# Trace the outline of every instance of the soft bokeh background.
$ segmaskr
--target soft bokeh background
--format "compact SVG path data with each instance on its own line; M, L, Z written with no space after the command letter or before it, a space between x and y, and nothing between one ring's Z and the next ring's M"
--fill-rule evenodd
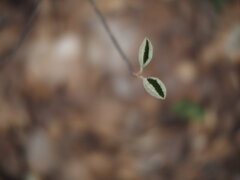
M87 0L42 0L38 8L38 12L30 31L20 47L0 69L0 180L178 180L240 180L240 0L96 0L115 35L134 67L138 72L138 48L145 36L150 38L154 46L154 57L151 63L145 70L144 75L158 77L165 83L168 92L166 100L157 100L146 93L140 80L131 76L127 71L127 67L112 44ZM35 4L33 0L0 0L0 59L13 47L20 33L25 26Z

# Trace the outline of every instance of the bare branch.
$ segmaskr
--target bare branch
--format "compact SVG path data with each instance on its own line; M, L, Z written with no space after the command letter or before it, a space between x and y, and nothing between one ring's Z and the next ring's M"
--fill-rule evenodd
M104 28L112 42L120 55L123 60L124 60L128 67L128 69L130 72L131 73L133 72L133 68L129 60L123 51L120 45L115 37L112 32L103 15L97 6L94 0L88 0L88 1L98 17Z
M14 45L4 56L0 58L0 68L2 68L14 54L19 48L23 42L31 28L38 11L38 7L41 1L42 0L38 0L35 4L33 9L32 12L32 13L29 18L26 25L24 27L19 36Z

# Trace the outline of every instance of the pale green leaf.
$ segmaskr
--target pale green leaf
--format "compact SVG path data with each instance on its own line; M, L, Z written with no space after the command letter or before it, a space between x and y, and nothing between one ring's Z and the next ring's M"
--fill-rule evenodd
M139 49L139 59L140 67L143 68L149 64L153 56L153 47L151 41L149 39L145 38L142 43Z
M146 91L151 95L156 98L161 99L165 99L166 97L166 88L162 81L160 79L153 77L146 77L148 78L143 78L143 84Z

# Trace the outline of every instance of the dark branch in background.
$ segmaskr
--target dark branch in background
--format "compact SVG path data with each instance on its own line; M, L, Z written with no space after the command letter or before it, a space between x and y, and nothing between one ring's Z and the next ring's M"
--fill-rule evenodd
M29 18L28 17L27 23L24 27L19 36L14 45L4 56L0 58L0 68L2 68L14 54L19 48L26 37L28 33L31 28L38 11L37 12L38 8L39 4L40 4L41 0L38 0L35 4L33 8L32 13Z
M94 0L88 0L88 1L98 17L103 26L111 40L121 57L125 62L127 65L130 72L131 73L133 73L133 68L129 60L123 51L117 40L113 34L103 15L97 6Z
M31 28L35 18L37 14L38 7L41 1L42 0L38 0L34 6L32 13L29 18L26 25L25 26L19 36L15 44L4 56L0 58L0 68L2 68L14 54L19 48L26 37ZM125 62L127 65L130 72L131 73L133 72L133 68L129 60L123 51L117 40L113 34L105 19L103 15L97 6L94 0L88 0L88 1L98 17L103 26L111 40L115 47L119 53L121 57Z

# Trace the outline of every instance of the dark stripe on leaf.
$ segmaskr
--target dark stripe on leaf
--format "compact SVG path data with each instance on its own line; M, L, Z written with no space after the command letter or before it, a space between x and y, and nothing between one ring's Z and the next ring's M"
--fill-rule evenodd
M164 93L162 89L157 80L149 78L147 79L150 84L151 84L161 97L165 97Z
M144 60L143 58L144 61L144 65L146 63L149 58L149 42L150 41L146 40L146 45L144 51Z

